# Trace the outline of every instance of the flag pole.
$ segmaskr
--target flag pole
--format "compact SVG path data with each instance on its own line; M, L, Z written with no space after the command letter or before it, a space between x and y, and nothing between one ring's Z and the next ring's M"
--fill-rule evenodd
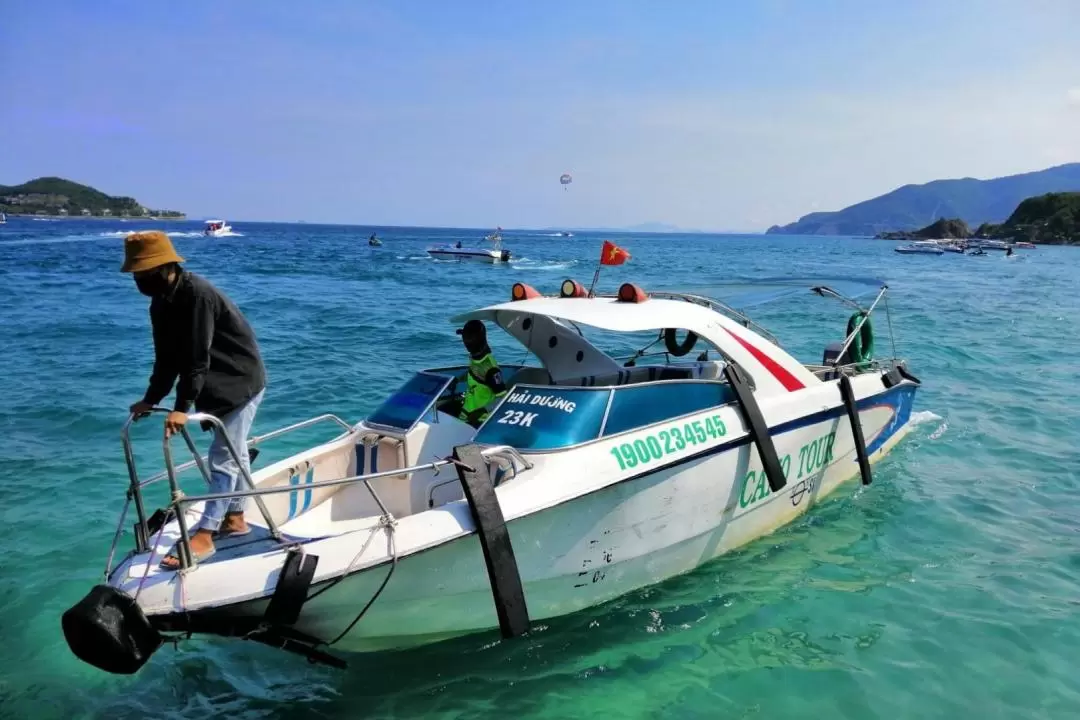
M588 292L588 297L591 298L594 296L594 289L598 279L602 266L602 258L597 267L593 279Z

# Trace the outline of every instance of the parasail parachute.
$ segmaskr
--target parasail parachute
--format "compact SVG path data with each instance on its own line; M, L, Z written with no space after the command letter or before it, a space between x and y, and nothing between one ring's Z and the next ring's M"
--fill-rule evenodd
M560 182L564 187L564 190L568 189L564 186L570 185L572 181L572 176L568 173L564 173L560 178Z

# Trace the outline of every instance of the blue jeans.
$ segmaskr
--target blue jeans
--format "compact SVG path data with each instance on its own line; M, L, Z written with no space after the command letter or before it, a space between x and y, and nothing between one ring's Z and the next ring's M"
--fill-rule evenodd
M215 428L208 455L211 493L223 493L236 491L240 487L247 489L246 484L242 484L240 468L230 453L219 428ZM257 409L263 397L264 390L221 419L226 435L236 451L245 470L250 474L250 462L247 450L247 438L253 424ZM207 501L202 518L194 529L217 531L223 522L225 513L239 513L244 511L244 498Z

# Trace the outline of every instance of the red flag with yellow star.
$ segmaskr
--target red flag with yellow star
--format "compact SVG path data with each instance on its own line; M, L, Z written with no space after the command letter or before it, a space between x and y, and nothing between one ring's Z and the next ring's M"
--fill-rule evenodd
M621 265L627 260L631 258L630 253L607 240L604 240L600 262L603 265Z

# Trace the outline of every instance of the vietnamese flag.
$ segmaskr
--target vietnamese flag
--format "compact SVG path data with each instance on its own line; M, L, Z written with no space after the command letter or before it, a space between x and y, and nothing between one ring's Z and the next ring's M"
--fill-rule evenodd
M630 253L607 240L604 240L600 262L603 265L621 265L627 260L631 258Z

